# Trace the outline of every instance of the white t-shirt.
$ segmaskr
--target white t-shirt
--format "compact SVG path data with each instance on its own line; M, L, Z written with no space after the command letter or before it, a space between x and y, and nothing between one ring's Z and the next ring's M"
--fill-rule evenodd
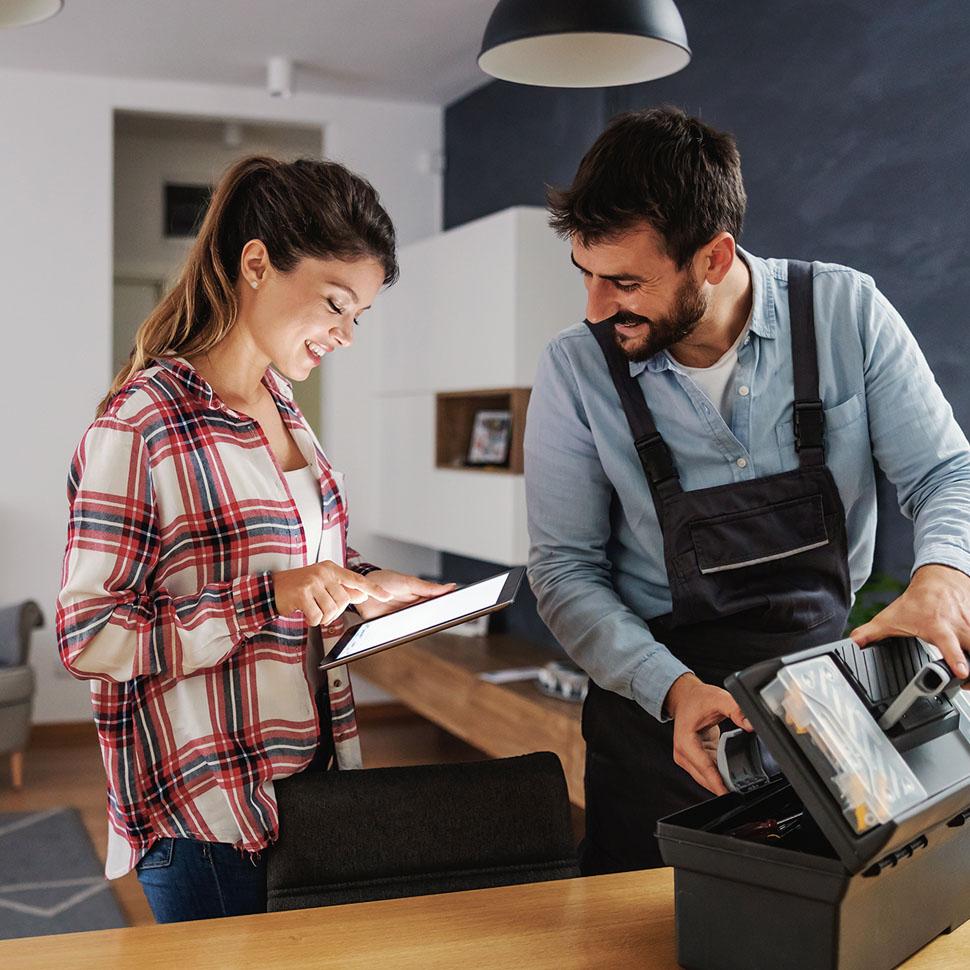
M738 362L738 352L750 329L751 316L748 320L732 347L715 363L707 367L689 367L671 358L679 369L685 372L704 392L720 413L725 423L730 426L735 395L734 380Z

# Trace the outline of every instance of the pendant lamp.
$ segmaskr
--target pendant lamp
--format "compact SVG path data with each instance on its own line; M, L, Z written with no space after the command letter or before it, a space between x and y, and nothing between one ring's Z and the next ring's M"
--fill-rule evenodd
M689 64L691 55L683 22L673 0L499 0L487 25L478 62L483 71L499 79L540 86L563 87L602 87L647 81L673 74Z
M63 0L0 0L0 28L24 26L40 22L54 16L63 8Z

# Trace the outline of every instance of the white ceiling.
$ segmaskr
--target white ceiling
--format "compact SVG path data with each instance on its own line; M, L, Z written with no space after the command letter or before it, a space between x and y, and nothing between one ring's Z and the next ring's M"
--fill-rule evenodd
M64 10L49 21L26 27L0 30L0 67L136 78L180 80L265 87L267 61L272 56L290 57L296 64L296 90L447 104L488 80L475 63L483 30L496 0L65 0Z

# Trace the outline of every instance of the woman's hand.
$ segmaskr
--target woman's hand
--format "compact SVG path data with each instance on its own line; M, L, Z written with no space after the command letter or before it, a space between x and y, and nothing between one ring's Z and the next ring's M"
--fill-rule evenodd
M301 612L310 626L330 625L352 604L358 605L368 602L383 604L393 601L392 594L372 578L381 574L376 572L367 577L344 568L331 561L325 561L290 570L273 573L276 608L281 615L288 616Z
M364 619L371 619L423 600L430 599L452 591L457 587L455 583L439 584L423 580L417 577L389 570L378 570L368 574L366 578L377 583L390 594L391 600L368 599L356 604L358 612Z

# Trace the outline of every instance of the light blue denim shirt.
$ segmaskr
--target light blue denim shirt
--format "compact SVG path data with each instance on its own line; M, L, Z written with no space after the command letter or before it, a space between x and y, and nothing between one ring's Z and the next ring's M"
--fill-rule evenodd
M562 332L548 345L540 361L529 406L525 439L525 470L531 547L528 572L542 618L569 654L602 687L631 698L659 719L668 688L687 668L652 637L644 620L670 612L671 600L655 508L602 353L582 322ZM814 263L814 295L821 395L825 411L826 457L846 511L852 592L862 585L871 570L876 524L874 458L897 488L900 508L915 524L915 566L940 562L970 574L970 448L911 333L870 277L839 265ZM684 489L691 490L768 476L797 467L792 421L793 383L786 260L765 260L739 251L752 272L753 304L750 331L740 347L730 427L692 379L665 352L629 368L640 383L659 430L672 451Z

